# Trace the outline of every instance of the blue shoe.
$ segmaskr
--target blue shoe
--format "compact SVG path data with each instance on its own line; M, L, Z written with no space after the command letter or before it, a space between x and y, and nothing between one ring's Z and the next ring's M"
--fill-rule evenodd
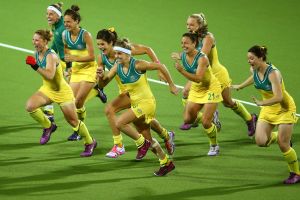
M74 130L73 134L68 137L68 141L77 141L82 139L82 137L75 131Z
M106 103L107 101L107 97L103 90L103 88L99 88L97 85L95 88L98 92L97 97L99 97L102 102L102 103Z

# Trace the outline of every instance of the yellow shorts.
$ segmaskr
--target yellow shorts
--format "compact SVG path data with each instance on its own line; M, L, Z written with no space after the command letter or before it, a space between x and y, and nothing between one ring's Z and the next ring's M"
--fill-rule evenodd
M72 71L71 76L70 83L82 82L83 81L95 83L96 81L96 77L97 63L95 62L88 62L84 63L74 62L72 64Z
M131 108L137 118L139 118L143 116L145 117L145 121L148 125L155 117L156 104L155 99L147 99L137 102L135 102L131 104Z
M298 118L295 111L286 111L278 113L270 112L269 112L262 108L260 113L259 116L258 120L266 122L273 125L284 124L292 124L297 123Z
M224 88L230 87L231 85L232 80L230 79L229 74L227 70L223 65L219 64L218 65L214 65L212 68L212 71L213 73L219 81L221 85L221 89L223 92Z
M44 86L44 85L40 87L39 91L43 93L46 96L52 101L59 104L69 102L71 102L75 100L73 93L73 92L70 86L66 84L58 91L55 91L48 88L50 87Z
M196 90L196 87L194 83L193 82L188 97L188 101L193 102L198 104L213 103L217 103L223 101L223 99L221 93L221 89L219 83L213 83L213 87L212 85L209 89L203 90Z

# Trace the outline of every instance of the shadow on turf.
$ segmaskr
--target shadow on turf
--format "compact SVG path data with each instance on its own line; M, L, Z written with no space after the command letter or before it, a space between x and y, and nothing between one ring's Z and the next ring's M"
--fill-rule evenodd
M38 127L36 123L31 123L33 124L28 124L14 125L4 126L0 126L0 134L5 134L14 132L18 132L30 129L40 129L42 128Z
M149 175L145 176L139 176L129 175L125 178L120 177L109 179L102 179L101 174L107 172L118 171L124 169L134 169L138 168L147 170L150 164L146 162L142 163L138 163L134 161L130 160L125 161L123 160L114 166L109 162L100 163L97 161L94 163L83 164L71 166L58 170L36 175L19 177L15 178L4 177L0 177L1 180L0 195L14 196L16 197L30 194L31 195L45 195L45 193L49 193L49 195L53 195L57 193L62 193L59 191L64 191L64 194L69 192L67 190L71 189L70 193L74 193L74 189L79 189L95 184L118 183L124 181L142 179L148 179L154 177L150 170ZM82 176L89 177L89 180L78 181ZM75 180L77 181L65 181L71 179ZM65 157L60 160L66 159Z
M138 191L143 194L131 198L129 198L133 200L137 200L144 199L142 200L164 199L178 199L182 200L195 199L200 199L201 197L205 198L206 197L228 195L228 194L244 192L245 191L258 190L267 188L282 187L287 187L287 186L281 183L275 183L273 184L264 185L258 184L248 184L232 186L224 187L218 187L204 188L194 189L177 192L166 194L161 195L157 195L151 194L151 190L150 192L148 188L137 188L137 192Z

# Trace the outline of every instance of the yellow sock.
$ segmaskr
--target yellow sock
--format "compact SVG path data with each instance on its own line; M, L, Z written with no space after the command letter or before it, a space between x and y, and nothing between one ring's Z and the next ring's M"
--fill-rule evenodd
M187 102L187 98L182 98L182 103L183 107L185 107Z
M291 147L287 152L283 153L283 155L285 159L288 164L288 165L290 172L293 172L299 175L300 175L299 166L298 160L297 159L297 155L294 149Z
M166 165L168 163L169 159L166 153L164 159L159 159L160 165Z
M114 145L118 145L116 146L121 147L123 146L122 139L123 139L121 134L120 134L116 136L114 135L113 134Z
M168 131L164 128L162 128L162 132L158 134L160 138L161 138L166 141L169 140L169 136Z
M144 136L140 134L139 133L140 137L136 140L135 141L136 145L138 148L144 144L145 140Z
M77 113L79 120L84 121L86 117L86 110L84 106L81 108L77 109Z
M53 115L54 113L54 106L51 104L44 106L43 109L44 113L46 113L48 115Z
M78 132L79 135L82 136L84 143L85 144L89 144L93 143L93 140L89 133L89 132L86 126L83 122L79 120L79 122L77 126L72 129L77 132Z
M94 97L96 97L98 95L98 91L97 90L93 88L89 93L87 97L86 98L85 102L86 102Z
M210 142L210 145L217 145L217 140L216 136L217 130L216 126L213 124L212 125L210 128L206 129L204 129L206 133L209 138Z
M42 125L43 128L49 128L51 126L51 122L45 115L41 109L42 108L39 108L31 112L29 112L29 113L33 119L35 119L38 123Z
M232 109L233 111L246 121L250 121L252 118L251 114L250 114L244 106L244 105L239 102L240 101L235 101L235 105L236 104Z
M203 113L202 112L198 112L197 117L194 123L192 124L196 124L194 125L201 123Z
M276 132L272 132L271 135L271 137L269 141L268 140L266 146L269 146L274 143L277 142L278 134L277 130Z

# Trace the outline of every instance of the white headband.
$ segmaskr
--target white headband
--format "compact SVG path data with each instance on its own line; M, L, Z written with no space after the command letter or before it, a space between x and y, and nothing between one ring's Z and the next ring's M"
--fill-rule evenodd
M126 54L131 55L131 50L121 47L117 46L115 46L114 45L113 50L122 52Z
M61 11L57 9L57 8L53 6L50 6L46 9L54 11L60 18L62 15Z

